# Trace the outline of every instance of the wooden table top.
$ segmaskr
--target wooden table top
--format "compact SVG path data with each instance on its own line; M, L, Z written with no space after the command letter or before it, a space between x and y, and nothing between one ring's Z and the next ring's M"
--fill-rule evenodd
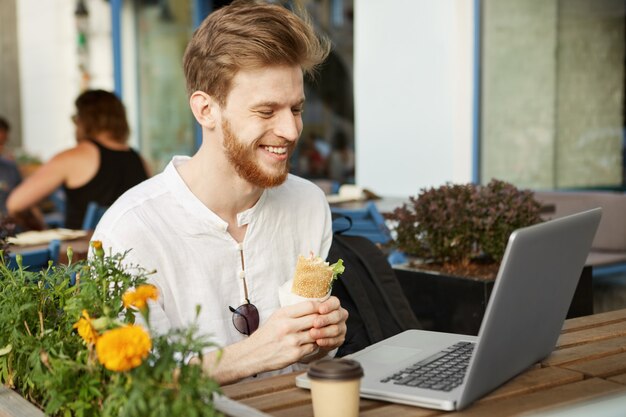
M446 412L364 399L360 403L360 417L415 417L444 415L459 416L510 416L562 406L620 392L626 395L626 309L571 319L566 321L556 347L552 355L462 411L458 412ZM230 398L275 417L313 417L310 391L295 387L295 373L254 381L249 381L223 387L223 393Z
M360 403L360 417L474 416L478 417L503 416L515 416L530 412L543 411L613 394L626 395L626 309L571 319L566 321L553 354L493 392L460 412L446 412L364 399ZM310 391L295 387L295 373L253 381L244 382L222 387L223 393L230 398L274 417L313 417ZM44 417L43 413L10 389L0 386L0 417ZM244 411L242 415L251 415Z
M89 250L89 244L94 231L89 231L86 236L67 240L62 240L61 242L59 254L59 263L64 264L68 263L67 251L68 247L72 246L73 256L73 262L79 261L87 258ZM24 245L25 246L10 245L9 250L13 253L18 253L38 249L46 248L49 244L45 243L46 244Z

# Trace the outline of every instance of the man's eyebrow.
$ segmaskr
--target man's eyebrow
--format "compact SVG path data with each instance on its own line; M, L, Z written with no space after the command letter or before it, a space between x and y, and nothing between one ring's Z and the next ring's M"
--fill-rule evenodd
M279 103L274 101L263 101L261 102L255 103L250 106L251 108L266 107L275 107L279 105Z
M283 104L275 101L263 101L261 102L255 103L250 106L251 108L266 107L279 107ZM293 106L299 106L305 103L305 98L303 97L295 103L294 102Z

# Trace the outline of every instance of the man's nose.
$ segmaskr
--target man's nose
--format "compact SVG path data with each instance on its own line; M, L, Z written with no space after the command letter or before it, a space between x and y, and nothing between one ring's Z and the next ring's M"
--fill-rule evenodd
M274 133L278 136L288 141L292 142L297 140L300 134L301 130L301 119L300 115L295 115L290 111L286 111L281 113L277 119L276 124L274 129Z

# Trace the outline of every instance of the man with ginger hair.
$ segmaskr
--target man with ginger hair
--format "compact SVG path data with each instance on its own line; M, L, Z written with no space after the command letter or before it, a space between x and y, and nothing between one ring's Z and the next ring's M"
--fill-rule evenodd
M301 133L304 100L303 75L310 75L329 53L329 42L316 35L310 23L279 5L237 1L212 13L195 32L186 50L183 61L191 110L202 129L202 145L192 157L175 156L163 172L127 192L106 212L93 236L118 253L130 249L127 260L157 272L150 278L160 291L160 299L151 305L151 324L160 330L187 325L195 319L195 305L201 305L199 324L202 332L210 334L216 343L224 348L219 362L215 352L207 352L203 365L219 383L231 383L247 377L291 371L300 362L332 353L345 339L347 313L334 296L325 301L308 301L285 307L279 306L278 287L292 278L298 255L313 252L323 258L327 256L332 239L330 211L323 192L312 183L289 174L289 160Z

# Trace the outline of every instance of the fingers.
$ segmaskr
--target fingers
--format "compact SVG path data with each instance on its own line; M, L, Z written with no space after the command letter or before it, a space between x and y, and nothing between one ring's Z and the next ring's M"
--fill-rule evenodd
M310 300L304 301L283 307L279 310L283 312L286 316L291 317L301 317L306 315L315 314L319 312L320 305L323 304L318 301Z
M245 340L251 342L252 350L255 363L258 363L263 370L273 370L283 368L298 361L319 349L315 340L310 334L308 330L282 335L275 333L261 335L258 330Z
M332 313L317 316L313 321L312 327L319 329L330 325L335 324L341 321L342 314L340 310L335 310L331 312Z
M305 356L315 353L319 350L319 346L314 342L306 344L300 346L300 351L298 356L298 360L299 360Z
M305 301L284 307L278 310L283 317L298 318L294 323L297 323L297 330L302 330L313 327L319 328L338 323L338 322L347 318L347 311L341 308L340 302L337 297L333 296L323 302L311 300Z
M331 312L340 308L340 302L338 298L334 296L331 296L330 298L323 302L319 304L318 310L319 314L327 314Z
M321 348L325 348L332 349L340 347L344 342L345 340L345 335L342 336L334 338L328 338L320 339L316 340L316 345Z
M334 325L326 327L322 329L311 329L310 332L312 337L315 338L315 342L318 346L323 347L327 347L331 348L338 347L343 344L344 340L345 340L346 330L345 322L338 325Z
M315 340L317 345L321 347L333 348L340 346L344 342L347 329L346 322L349 313L341 307L328 314L320 316L315 319L315 327L311 329L309 333Z
M329 313L317 316L313 321L313 327L319 329L331 325L346 321L348 317L348 312L344 309L339 306L338 308L329 312Z
M337 337L341 335L341 325L332 325L319 329L310 329L309 333L314 340Z
M315 344L315 338L311 334L308 328L307 330L300 331L293 333L287 334L279 338L278 342L284 346L291 348L296 348L310 344Z
M275 311L267 322L250 337L254 339L261 337L269 344L275 343L278 350L283 352L283 359L308 354L312 352L319 347L330 349L340 346L345 340L348 312L340 306L339 300L335 297L331 297L324 302L314 301L306 301L281 308Z
M311 314L327 314L340 308L340 302L338 298L334 296L332 296L323 302L312 300L303 301L298 303L283 307L281 309L284 313L290 317L299 317Z
M317 310L319 302L308 301L295 304L290 306L284 307L274 312L269 321L273 321L279 324L281 333L286 334L311 329L314 325L315 320L318 316Z
M341 308L325 316L320 316L315 319L315 326L310 331L311 335L316 339L334 337L341 334L345 335L347 329L346 322L348 316L348 312L345 309ZM319 326L316 324L322 324Z

